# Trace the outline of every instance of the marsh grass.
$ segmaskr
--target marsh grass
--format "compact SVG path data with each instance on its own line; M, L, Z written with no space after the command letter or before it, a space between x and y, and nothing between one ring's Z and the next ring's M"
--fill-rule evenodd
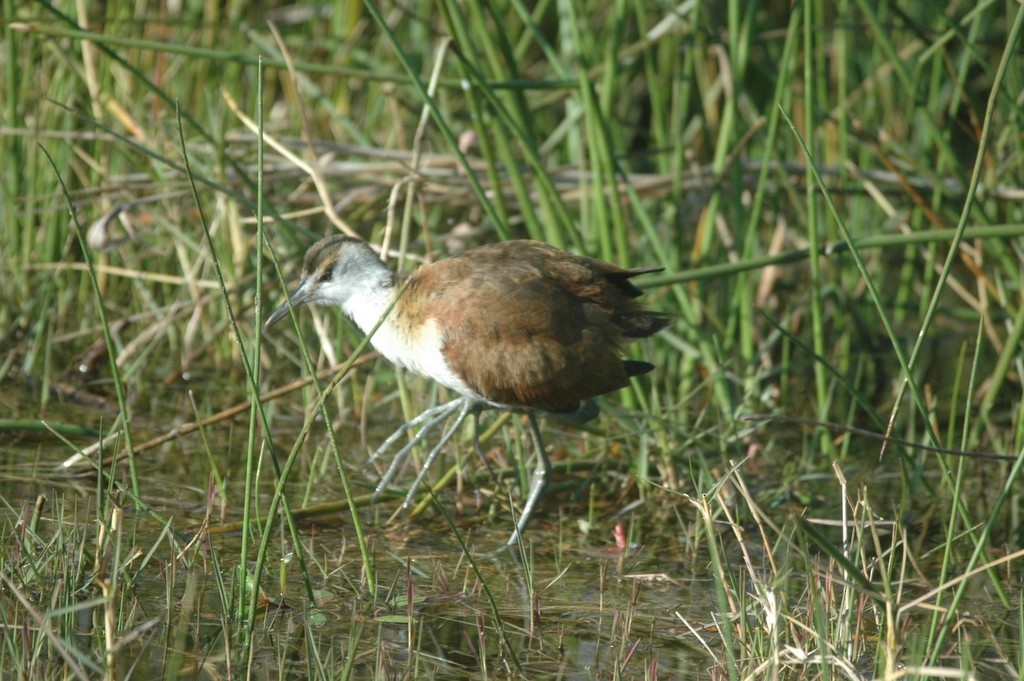
M536 3L265 5L193 2L181 9L108 3L79 14L80 4L4 1L0 151L4 160L0 271L2 515L0 673L13 678L857 678L1019 678L1023 667L1020 508L1022 280L1021 7L1010 2L904 8L886 3ZM665 267L642 281L649 306L673 314L673 326L637 349L658 371L605 401L602 419L579 430L547 422L556 481L523 545L497 556L530 470L528 439L518 418L493 415L483 422L487 467L461 445L435 473L415 510L391 518L398 501L369 502L365 457L391 428L446 395L367 356L361 335L331 311L302 311L295 331L259 332L312 239L342 229L389 249L400 270L493 239L529 237L622 264Z

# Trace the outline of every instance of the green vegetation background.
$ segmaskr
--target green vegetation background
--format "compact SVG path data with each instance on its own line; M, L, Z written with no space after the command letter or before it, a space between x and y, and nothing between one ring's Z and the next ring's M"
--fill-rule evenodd
M284 296L271 250L288 278L311 240L344 228L403 253L401 267L490 240L525 236L622 264L666 268L645 281L649 305L674 315L674 326L635 352L658 365L655 374L611 400L599 431L580 437L590 458L632 476L605 478L588 513L624 498L646 503L627 527L630 542L686 548L714 573L720 622L766 611L767 594L786 594L779 623L725 626L706 649L716 668L736 679L770 668L823 678L845 673L841 660L869 675L897 674L901 663L926 676L936 668L1020 673L1020 501L1016 458L1021 449L1022 242L1024 231L1024 69L1020 3L778 2L599 2L221 3L4 2L0 118L0 281L1 437L13 490L39 490L59 458L24 437L45 420L58 430L120 428L119 450L309 373L293 340L257 339L258 318ZM95 537L117 503L161 507L168 491L147 486L134 458L95 493L88 515L52 510L71 538L103 555L110 536ZM328 420L352 409L360 419L406 419L429 402L379 362L371 375L349 379L331 396ZM0 660L7 669L53 673L59 642L75 638L58 616L28 648L6 637ZM309 386L288 405L252 411L234 436L252 467L264 436L317 400ZM29 576L20 556L5 556L5 582L13 595L61 572L52 535L24 550L42 555ZM85 674L120 670L111 642L129 630L114 619L72 647ZM318 369L346 359L361 336L329 313L325 347L310 339ZM243 586L225 586L217 617L254 627ZM486 630L516 673L524 673L495 613ZM326 465L300 437L292 452L305 476ZM373 552L362 551L361 599L375 600ZM5 595L8 623L48 610ZM849 524L842 538L805 521L815 510ZM199 480L233 470L214 454L193 470ZM18 545L24 513L9 503L8 545ZM226 562L246 566L270 524ZM992 606L991 617L973 620L964 599L973 594ZM791 575L803 572L844 582L842 594ZM772 559L740 560L734 549L757 543ZM63 591L53 607L76 611L79 595ZM997 454L1006 460L952 456L935 449ZM318 500L311 483L286 509ZM69 583L84 584L83 566L64 565ZM799 664L782 651L819 651ZM718 523L752 534L727 540ZM249 121L263 118L263 149ZM900 439L887 445L856 428ZM90 592L112 608L111 591Z

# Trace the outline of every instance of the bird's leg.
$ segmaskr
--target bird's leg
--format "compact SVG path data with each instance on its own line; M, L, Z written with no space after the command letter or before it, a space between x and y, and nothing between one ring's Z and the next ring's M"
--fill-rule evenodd
M430 452L424 461L420 472L412 484L403 503L403 508L407 508L411 505L416 491L442 449L451 439L470 413L474 413L479 406L476 400L469 397L463 397L453 401L461 403L459 413L450 427L445 430L437 444ZM435 421L431 421L432 426Z
M413 438L396 453L388 469L382 477L375 490L373 496L374 500L386 489L397 473L402 463L412 448L422 442L431 430L458 410L466 410L465 403L468 398L460 397L443 404L427 409L419 415L403 425L390 436L383 443L370 458L370 462L374 461L403 435L425 421L428 421L416 434Z
M487 407L485 406L473 412L473 447L478 457L485 467L492 481L498 483L498 476L484 450L480 441L480 435L479 416L481 411Z
M515 530L506 545L513 546L520 540L522 534L541 498L551 476L551 464L546 452L535 413L531 410L528 414L528 420L534 447L537 453L537 464L531 480L527 498L517 522Z
M427 409L409 421L403 424L388 437L369 458L364 465L364 470L371 465L400 438L406 433L424 421L442 413L447 415L452 409L454 403L458 402L460 398ZM429 428L424 428L414 437L414 442L420 442Z
M479 437L479 418L480 410L478 410L473 412L473 446L476 453L482 462L490 468L486 458L486 454L483 450Z

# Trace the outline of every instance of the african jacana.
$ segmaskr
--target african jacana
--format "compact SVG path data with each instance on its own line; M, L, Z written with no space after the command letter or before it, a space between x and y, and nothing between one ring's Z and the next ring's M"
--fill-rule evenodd
M411 428L427 422L412 441L400 450L376 489L378 494L389 485L403 457L432 428L457 412L457 418L429 454L405 501L407 506L427 470L467 416L491 407L527 413L538 462L510 544L517 541L532 515L550 476L550 465L536 419L537 411L588 418L597 413L591 398L626 387L630 378L653 370L653 364L620 358L621 347L631 340L648 337L668 325L667 316L642 309L635 300L642 292L629 279L661 268L626 269L595 259L574 255L539 242L523 240L491 244L423 266L403 280L396 277L364 240L338 235L318 241L307 251L299 284L286 303L273 312L264 325L268 328L294 308L307 303L338 306L367 334L395 303L371 338L372 345L388 360L460 393L461 397L425 411L388 438L373 457L386 450Z

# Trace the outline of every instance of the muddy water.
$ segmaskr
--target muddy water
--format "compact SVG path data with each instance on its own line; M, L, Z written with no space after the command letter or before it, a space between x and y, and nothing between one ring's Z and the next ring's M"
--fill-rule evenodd
M486 678L496 674L571 678L642 677L653 669L666 678L698 678L711 662L694 632L710 626L712 584L704 561L684 547L685 537L670 524L660 527L634 512L620 527L643 526L643 546L616 548L612 502L593 502L588 484L622 486L603 471L562 472L527 535L526 555L501 549L513 525L498 481L481 466L464 440L467 478L442 490L438 502L455 523L454 531L436 506L413 519L403 514L389 521L401 502L391 498L359 509L373 558L378 597L370 598L348 510L342 507L303 521L297 529L314 598L309 597L297 549L283 522L271 523L270 555L261 583L265 598L250 649L237 633L243 624L234 619L239 565L251 565L262 532L253 529L248 557L240 556L241 532L220 530L242 519L247 413L206 428L144 451L135 458L145 511L131 501L127 460L112 456L123 448L121 438L107 443L103 476L88 466L62 467L75 450L97 442L94 432L60 438L47 431L8 431L0 442L1 483L9 546L18 546L16 527L33 526L37 535L7 563L22 565L27 551L43 566L30 582L75 612L60 630L88 657L103 659L108 621L116 622L114 663L119 675L218 678L253 661L257 679L320 674L330 677ZM333 459L323 453L326 428L316 424L286 490L293 509L336 500L343 496ZM180 388L146 396L150 410L132 427L137 445L190 421L191 403ZM46 406L47 421L81 425L104 432L115 420L103 403L81 405L69 397ZM358 495L371 490L375 474L364 470L366 451L355 428L338 427L339 448ZM266 455L259 461L254 510L266 511L274 486L273 469ZM287 416L276 416L274 438L285 457L298 424ZM497 464L515 459L504 448L519 431L506 424L507 435L495 441ZM39 395L26 387L21 413L39 411ZM453 532L460 533L477 567L474 571ZM381 440L390 422L372 430L367 441ZM580 444L571 436L556 445L561 453ZM204 417L233 400L198 407ZM400 475L399 487L415 477L412 465ZM593 528L584 534L580 520L595 515ZM102 604L104 589L116 589L108 608ZM213 534L196 533L206 523Z

